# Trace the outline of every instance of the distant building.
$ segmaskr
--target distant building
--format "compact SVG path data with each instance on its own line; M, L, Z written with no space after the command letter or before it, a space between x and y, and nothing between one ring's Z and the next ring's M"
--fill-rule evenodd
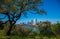
M32 19L34 20L30 20L27 22L23 22L19 24L25 25L24 24L30 25L34 25L35 26L39 24L37 21L37 19Z
M30 25L31 23L30 19L27 23L27 25Z
M37 23L37 19L34 19L33 21L33 25L36 25Z

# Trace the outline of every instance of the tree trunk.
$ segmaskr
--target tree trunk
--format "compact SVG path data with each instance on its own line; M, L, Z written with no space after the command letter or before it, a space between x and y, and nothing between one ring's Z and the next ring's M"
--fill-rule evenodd
M9 13L8 16L10 25L8 30L6 34L7 35L9 36L11 33L11 31L14 26L14 25L19 18L21 17L21 13L23 12L20 12L19 16L16 20L15 22L14 19L14 15L12 21L10 19Z
M9 28L6 34L7 35L9 36L11 33L12 27L13 29L14 23L12 26L12 23L9 27Z

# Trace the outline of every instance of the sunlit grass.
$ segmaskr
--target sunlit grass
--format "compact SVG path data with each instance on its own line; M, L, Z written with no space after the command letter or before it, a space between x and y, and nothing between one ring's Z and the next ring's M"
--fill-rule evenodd
M14 35L6 36L3 31L4 30L0 30L0 39L60 39L60 37L56 37L52 36L53 37L41 36L37 35L33 37L29 36L25 37L22 37L18 35Z

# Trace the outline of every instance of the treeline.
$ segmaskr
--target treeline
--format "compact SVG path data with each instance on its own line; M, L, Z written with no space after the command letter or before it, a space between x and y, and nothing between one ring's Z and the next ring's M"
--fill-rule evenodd
M54 24L51 24L51 22L40 22L38 26L38 27L29 26L29 29L28 26L26 26L14 25L14 28L12 28L11 35L15 35L26 36L37 36L35 35L44 36L50 36L48 37L53 36L59 36L60 34L60 23L58 22ZM0 30L4 30L4 32L7 32L9 25L8 27L9 23L5 24L2 24L0 20ZM35 27L36 30L33 30ZM37 28L38 30L37 32Z

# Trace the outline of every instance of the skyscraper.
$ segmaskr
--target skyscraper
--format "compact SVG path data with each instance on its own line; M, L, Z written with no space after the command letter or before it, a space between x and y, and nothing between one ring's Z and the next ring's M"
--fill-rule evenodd
M34 19L33 21L33 25L36 25L37 23L37 19Z

